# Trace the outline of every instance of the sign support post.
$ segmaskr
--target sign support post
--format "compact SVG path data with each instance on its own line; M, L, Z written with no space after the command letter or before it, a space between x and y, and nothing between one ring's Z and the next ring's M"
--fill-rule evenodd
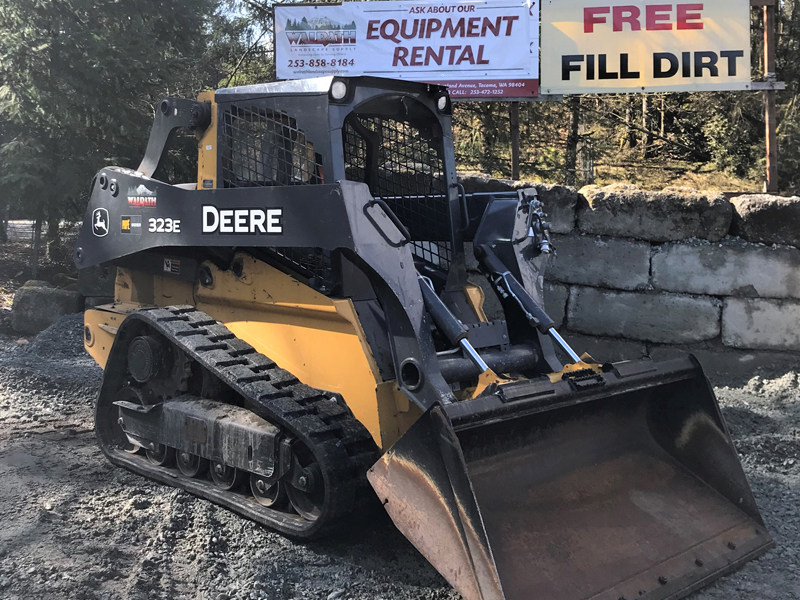
M779 192L778 177L778 155L776 89L766 89L765 94L766 153L766 192L775 193ZM776 82L777 78L776 73L775 14L775 0L759 0L762 4L764 33L764 59L765 81L770 82Z

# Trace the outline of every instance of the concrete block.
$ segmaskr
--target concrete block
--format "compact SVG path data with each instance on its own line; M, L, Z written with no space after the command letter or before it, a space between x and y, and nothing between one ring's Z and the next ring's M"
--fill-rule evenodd
M800 351L800 302L783 300L729 298L724 303L722 323L722 340L725 345L740 348Z
M582 233L634 238L657 242L676 241L693 237L717 241L725 237L729 232L733 212L730 202L722 195L716 192L700 192L689 189L668 189L661 192L644 191L635 186L626 184L616 184L605 187L588 186L579 191L586 201L578 206L578 228Z
M576 190L570 187L546 184L536 184L537 193L544 206L544 210L551 225L551 233L564 234L572 232L575 228L576 220L576 212L579 200L579 196Z
M567 286L545 281L544 290L544 305L545 311L554 322L557 329L563 325L566 315L566 309L569 293L569 289Z
M574 230L576 219L576 210L580 197L574 188L563 186L532 182L497 179L474 175L460 177L459 181L464 185L466 193L492 193L515 192L520 189L525 188L535 187L542 203L553 233L568 233Z
M653 286L669 291L720 296L742 296L784 298L800 298L800 250L792 248L776 248L752 245L738 242L720 244L669 244L653 254L652 262Z
M588 336L569 332L562 332L565 339L579 356L586 352L599 362L617 362L627 360L637 360L647 355L647 349L645 343L641 342L603 337Z
M796 197L787 198L761 194L739 196L731 200L734 210L733 233L751 242L771 244L782 244L800 247L800 198Z
M464 187L467 194L479 193L502 192L508 192L516 190L522 182L518 182L511 180L498 179L476 174L466 174L458 176L458 180Z
M83 297L79 292L47 287L31 287L23 286L16 291L12 309L12 327L16 332L26 334L35 334L45 329L57 318L64 315L83 311L84 303Z
M569 331L593 335L624 338L659 343L687 343L710 339L719 336L721 302L712 298L663 293L659 294L647 293L621 292L574 286L571 291L567 314Z
M777 378L789 372L795 371L800 363L800 354L758 350L742 350L729 348L716 341L700 345L680 346L669 346L653 345L648 349L653 360L666 360L692 354L699 360L706 375L715 385L736 386L745 384L753 377Z
M594 236L568 235L552 235L556 251L556 257L551 262L546 273L548 279L567 283L627 290L643 289L647 287L649 279L651 247L649 243L617 238L601 238Z

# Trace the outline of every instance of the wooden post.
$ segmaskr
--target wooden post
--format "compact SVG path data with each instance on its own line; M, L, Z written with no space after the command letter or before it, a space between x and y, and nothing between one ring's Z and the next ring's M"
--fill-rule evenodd
M509 108L510 112L510 136L511 140L512 180L520 180L520 101L512 101Z
M765 90L766 153L767 169L766 192L775 193L779 192L778 179L778 157L777 124L776 90ZM777 81L775 58L776 54L775 29L775 3L763 5L764 43L764 59L765 81L772 82Z

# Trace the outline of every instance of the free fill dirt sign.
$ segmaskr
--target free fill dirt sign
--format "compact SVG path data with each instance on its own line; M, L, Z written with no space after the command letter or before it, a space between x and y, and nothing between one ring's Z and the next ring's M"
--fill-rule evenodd
M471 99L532 98L538 94L539 44L539 0L447 0L443 2L349 2L339 5L275 5L275 43L278 78L293 79L332 75L349 76L364 75L412 80L447 85L454 100Z
M542 63L541 84L543 93L554 94L679 91L714 91L747 89L751 81L750 58L750 15L749 0L711 0L671 3L655 1L542 0Z

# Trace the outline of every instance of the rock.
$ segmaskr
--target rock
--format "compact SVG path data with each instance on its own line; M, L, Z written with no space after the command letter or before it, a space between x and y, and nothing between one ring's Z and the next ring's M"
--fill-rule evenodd
M800 298L800 250L792 248L772 248L741 243L737 244L667 244L654 253L652 260L653 286L667 291L719 296L744 296L782 298Z
M650 243L614 238L601 238L593 236L569 235L553 235L553 243L556 249L556 258L549 263L546 275L547 279L567 283L628 290L646 289L649 281L650 263Z
M55 319L61 316L73 313L82 312L84 302L81 293L47 287L35 287L26 285L18 289L14 297L12 312L12 327L17 333L34 334L46 329Z
M37 288L35 287L44 288L50 288L54 287L48 282L43 280L29 280L24 283L22 287L28 287Z
M56 287L61 288L65 288L73 284L77 283L77 279L68 275L64 273L56 273L51 279L52 284Z
M572 286L567 314L568 330L591 335L623 338L660 343L686 343L716 338L720 331L720 302L714 298L698 297L677 294L621 292L586 287Z
M744 299L730 298L725 301L722 316L722 340L725 345L740 348L777 350L800 351L800 329L796 326L800 319L800 302L762 299Z
M615 184L604 187L594 186L585 187L578 192L587 200L577 210L578 228L582 233L634 238L658 242L675 241L694 237L714 241L724 238L729 232L733 212L730 202L722 195L716 192L701 192L685 189L668 189L661 192L644 191L635 186L627 184Z
M791 245L800 248L800 197L779 197L763 194L742 195L731 200L734 210L733 233L748 241L758 243Z

